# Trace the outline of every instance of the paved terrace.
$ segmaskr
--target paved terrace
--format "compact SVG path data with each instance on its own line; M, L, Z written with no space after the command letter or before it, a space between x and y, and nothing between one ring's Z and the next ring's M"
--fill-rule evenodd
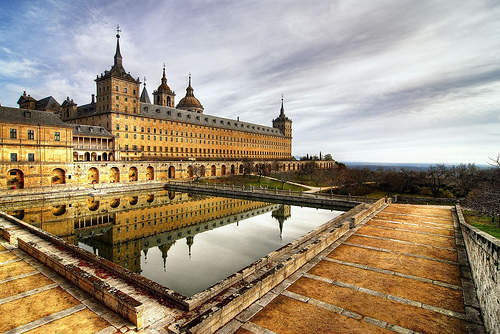
M380 211L366 223L359 225L237 316L216 333L380 333L414 333L466 333L468 329L481 333L480 318L469 305L475 297L471 284L467 263L461 263L459 259L466 259L461 234L450 207L414 206L393 204ZM25 253L0 239L0 332L15 333L75 332L84 333L102 333L133 332L137 330L130 322L124 320ZM176 312L160 304L156 300L123 287L144 303L144 312L148 325L139 333L165 333Z
M240 334L253 333L418 333L466 333L468 329L474 332L483 332L480 317L469 307L465 308L464 301L468 305L475 296L471 286L468 264L459 262L459 258L466 259L461 234L450 207L394 205L385 208L365 224L359 226L334 244L218 331L219 334L235 332Z

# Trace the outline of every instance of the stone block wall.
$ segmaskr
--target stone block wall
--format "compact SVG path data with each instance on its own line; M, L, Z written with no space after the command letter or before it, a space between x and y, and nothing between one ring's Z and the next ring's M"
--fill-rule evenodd
M486 330L490 333L497 333L500 327L500 241L488 234L466 223L459 205L457 205L457 213L465 244L476 291Z

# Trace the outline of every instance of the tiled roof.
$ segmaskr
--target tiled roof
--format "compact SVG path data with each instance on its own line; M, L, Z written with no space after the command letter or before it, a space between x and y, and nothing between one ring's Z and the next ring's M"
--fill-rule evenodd
M59 115L46 111L32 110L0 106L0 122L5 123L27 124L40 125L59 127L72 127L61 120Z
M103 137L115 137L105 129L103 127L97 126L84 125L76 124L70 124L73 128L73 135L76 136L80 135L81 136Z
M51 96L49 96L47 97L37 101L36 104L35 108L38 110L45 110L49 109L54 110L59 110L60 104Z
M279 136L283 136L283 133L278 129L271 127L224 118L213 116L167 107L152 104L140 103L140 108L141 116L163 119L171 121L175 121L220 128L262 134Z

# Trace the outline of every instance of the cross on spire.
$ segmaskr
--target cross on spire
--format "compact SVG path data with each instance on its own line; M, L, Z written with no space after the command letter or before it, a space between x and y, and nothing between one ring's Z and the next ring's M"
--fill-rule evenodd
M144 77L144 86L146 86L146 82L147 80L145 76Z
M120 27L118 24L116 29L117 33L116 37L119 38L120 38L120 31L121 33Z

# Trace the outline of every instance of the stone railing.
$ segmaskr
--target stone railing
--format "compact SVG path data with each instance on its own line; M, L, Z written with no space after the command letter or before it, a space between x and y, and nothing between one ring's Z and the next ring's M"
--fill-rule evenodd
M496 333L500 327L500 240L466 223L460 206L456 204L456 210L462 232L477 295L485 327L489 333Z
M366 197L333 195L327 195L315 193L308 193L301 191L281 190L250 186L240 186L220 184L201 183L189 181L185 182L179 181L170 181L163 186L169 190L188 192L193 192L216 196L222 196L253 199L262 201L301 205L307 205L330 208L345 209L350 209L362 203L374 203L378 200Z

